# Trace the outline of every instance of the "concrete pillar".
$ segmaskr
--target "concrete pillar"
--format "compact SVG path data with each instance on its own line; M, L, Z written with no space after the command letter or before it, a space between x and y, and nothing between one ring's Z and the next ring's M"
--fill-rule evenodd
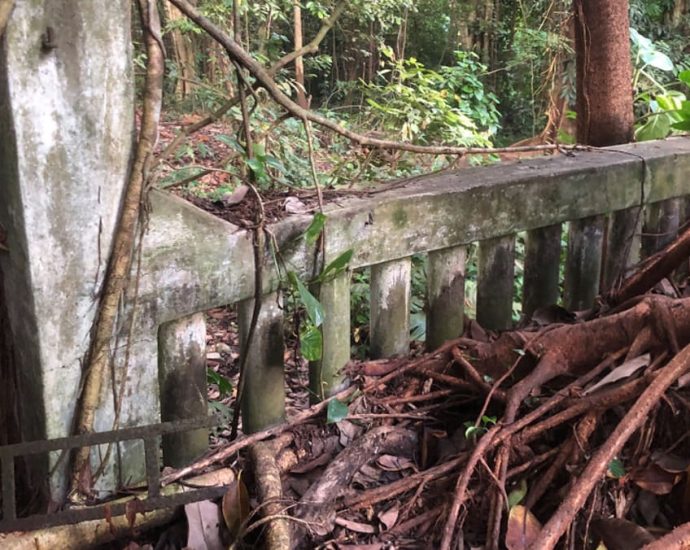
M318 296L324 311L324 321L322 326L323 342L322 359L310 364L310 394L313 402L319 401L340 390L340 386L343 380L342 369L350 359L350 336L351 332L350 319L350 281L351 275L349 271L345 271L334 278L321 284L319 290Z
M0 262L16 356L22 438L27 440L65 436L70 432L82 374L82 362L87 350L123 191L128 175L133 133L133 83L131 66L130 7L129 0L53 0L47 1L16 2L4 38L0 58L0 204L0 223L6 232L8 252L0 252ZM63 470L58 470L49 481L48 497L60 502L65 487ZM47 457L39 457L33 472L43 481L50 466ZM121 418L121 426L128 422L126 415ZM148 420L146 412L138 420ZM103 396L112 402L112 394Z
M411 262L410 257L371 266L370 301L371 299L370 316L371 343L370 354L372 358L379 358L397 355L407 355L409 351L409 306L411 286Z
M242 428L244 433L256 432L283 421L285 414L285 401L283 312L276 292L263 297L260 311L249 349L247 345L254 305L254 300L246 300L238 304L238 323L242 355L249 353L244 367L245 371L244 393L241 404L242 414Z
M158 351L161 418L162 422L197 418L206 416L208 412L206 370L206 325L204 313L197 313L191 316L160 325L158 341ZM178 468L188 464L208 449L208 429L203 428L164 436L162 441L163 453L164 465Z
M526 318L530 318L536 309L558 303L560 294L559 283L559 272L561 248L561 223L528 231L525 246L523 295L522 304L522 313Z
M510 235L480 242L479 249L477 298L477 320L482 327L492 330L506 330L512 327L512 313L514 282L514 269L515 235Z
M427 330L426 341L427 349L432 350L436 349L446 341L460 336L463 330L464 314L465 278L465 268L466 250L463 246L430 252L428 258L428 274L427 289L429 308L427 319Z
M592 307L599 290L600 277L602 261L602 250L606 218L603 215L570 221L565 277L564 306L571 311L585 310Z

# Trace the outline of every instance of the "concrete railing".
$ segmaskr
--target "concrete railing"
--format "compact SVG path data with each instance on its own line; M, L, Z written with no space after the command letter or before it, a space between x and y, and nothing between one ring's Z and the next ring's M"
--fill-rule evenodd
M477 319L488 329L510 328L513 300L520 299L526 312L562 300L571 310L589 307L599 290L600 279L610 283L616 266L628 264L640 255L640 245L649 253L674 237L686 205L681 198L690 193L690 140L681 138L626 146L420 177L369 197L343 200L326 206L325 264L352 248L351 269L371 267L370 351L375 358L407 353L409 342L410 256L428 252L427 340L431 348L462 333L466 246L478 242ZM205 343L202 310L237 303L240 337L245 340L253 310L254 258L251 233L214 217L177 198L156 191L152 196L153 213L145 239L137 309L141 337L133 368L152 378L138 383L153 386L157 382L145 366L158 351L163 420L171 420L205 411L203 360L193 360ZM280 281L267 245L265 252L261 313L249 353L243 417L245 431L254 431L281 419L284 413L282 314L276 293ZM313 395L322 397L336 391L342 382L340 371L350 357L350 271L320 286L320 300L325 310L323 358L311 365L310 384ZM284 262L307 279L314 271L314 250L301 237L312 216L296 216L269 226ZM514 297L514 245L517 232L527 231L524 264L524 296ZM570 222L564 282L559 280L562 222ZM203 436L182 453L178 444L172 463L183 461L205 444ZM175 390L182 382L195 390L185 397ZM639 240L642 218L650 238ZM180 408L195 393L197 406ZM602 264L602 249L608 249Z
M427 342L431 348L462 333L464 314L465 264L467 246L478 243L477 319L491 330L511 327L513 301L520 300L526 313L561 300L570 310L591 306L602 279L608 285L617 268L671 240L685 214L684 196L690 194L690 139L646 143L415 178L380 193L340 200L325 207L325 239L320 261L325 265L349 250L353 252L349 270L320 285L319 298L325 312L322 359L310 365L310 388L315 400L329 395L345 383L340 371L350 358L350 271L370 267L370 352L375 358L408 352L411 255L427 253ZM279 247L281 260L307 282L315 270L315 248L302 237L313 216L294 216L266 227L272 238L264 239L260 314L250 346L245 346L254 308L254 234L215 217L165 192L150 193L151 211L124 302L111 370L96 418L95 431L142 426L207 415L205 310L236 304L242 354L247 354L242 426L246 433L280 421L285 413L283 319L278 290L281 283L270 246ZM23 418L24 441L67 436L79 387L79 361L88 342L89 317L80 312L92 303L93 273L102 277L103 256L87 251L78 257L95 264L74 284L72 271L51 287L60 311L68 311L69 301L81 300L66 326L79 325L70 341L60 323L44 322L39 333L18 322L17 335L38 335L44 359L40 364L25 355L32 347L21 348L19 389L28 388L40 397ZM98 468L108 446L92 450L94 468L104 471L96 488L105 491L145 480L144 444L140 441L121 441L105 468ZM205 429L163 436L163 460L176 467L188 462L206 449L209 435ZM29 269L20 270L22 258L34 258L20 240L41 239L30 228L15 223L17 237L4 264L6 283L36 284ZM52 498L58 501L66 488L66 462L54 457L32 466L42 481L48 474ZM523 296L514 296L515 239L518 232L526 232ZM564 281L560 280L562 222L570 222ZM100 224L91 222L80 243L97 248ZM17 311L37 296L16 291L10 304ZM106 212L94 217L113 221L113 204L98 203ZM62 359L58 362L48 351L65 342ZM51 251L52 256L70 258L76 249ZM80 236L76 224L65 245ZM649 237L639 238L642 218ZM92 215L77 205L69 211ZM42 255L37 266L51 265ZM27 186L35 180L20 178Z

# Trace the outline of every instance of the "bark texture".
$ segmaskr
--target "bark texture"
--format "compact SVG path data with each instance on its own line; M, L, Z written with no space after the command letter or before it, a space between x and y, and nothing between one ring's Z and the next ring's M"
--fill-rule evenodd
M628 0L574 0L575 38L577 61L577 138L580 143L596 146L606 146L629 142L633 136L632 83L632 70L630 56Z

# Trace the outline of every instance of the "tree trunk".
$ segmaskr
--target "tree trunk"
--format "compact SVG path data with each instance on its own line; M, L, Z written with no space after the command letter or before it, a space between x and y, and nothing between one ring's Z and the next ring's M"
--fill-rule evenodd
M666 23L673 27L677 27L681 22L681 21L686 14L688 9L688 0L675 0L672 8L666 17Z
M304 108L308 108L308 104L305 91L304 69L302 56L295 58L295 79L297 90L297 103ZM301 8L299 0L294 0L293 6L294 30L294 50L296 51L302 48L303 44Z
M630 51L628 0L574 0L575 40L577 68L577 142L600 147L625 143L632 140L634 118L633 109L632 70ZM602 262L592 262L592 271L581 280L600 280L599 290L604 291L621 276L630 262L631 243L636 231L638 214L635 208L614 213L610 220L571 222L569 239L577 239L579 233L587 231L587 224L604 223ZM570 293L578 294L578 282L566 281L566 288L571 283Z
M194 45L191 39L177 28L170 32L170 35L173 46L173 50L172 54L178 68L178 75L175 92L178 99L182 100L190 96L196 87L197 74L195 64L195 52ZM179 11L179 10L167 2L164 2L166 21L170 23L186 18Z
M628 0L574 0L575 36L577 63L577 138L580 143L596 146L606 146L630 142L633 136L632 73L630 56Z

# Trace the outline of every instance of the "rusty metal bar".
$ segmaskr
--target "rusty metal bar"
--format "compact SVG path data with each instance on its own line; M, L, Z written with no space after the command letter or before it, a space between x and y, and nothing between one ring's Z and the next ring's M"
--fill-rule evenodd
M201 417L152 425L86 434L42 441L36 441L0 446L0 457L2 480L2 518L0 522L0 532L20 530L32 530L85 521L103 519L108 516L123 515L131 504L124 502L105 504L90 507L64 510L48 514L38 514L21 518L16 517L14 462L15 457L38 454L89 446L132 440L144 440L146 469L148 489L148 497L140 501L136 507L137 512L176 506L222 496L227 488L222 486L197 489L175 495L161 496L160 479L160 436L167 434L214 426L216 422L213 417Z
M211 417L203 417L194 419L188 419L151 425L78 435L48 440L36 441L0 446L0 458L8 456L24 456L68 449L119 442L129 440L139 439L166 434L213 426L216 421Z
M146 472L148 492L148 497L152 498L160 496L160 468L159 457L160 447L158 438L146 438L144 441L145 452Z
M0 532L27 531L62 525L102 519L125 514L132 501L107 504L84 508L64 510L49 514L41 515L34 515L27 517L0 521ZM227 486L214 486L173 495L142 499L135 505L137 513L150 511L158 509L178 506L198 501L212 499L221 497L227 490Z

